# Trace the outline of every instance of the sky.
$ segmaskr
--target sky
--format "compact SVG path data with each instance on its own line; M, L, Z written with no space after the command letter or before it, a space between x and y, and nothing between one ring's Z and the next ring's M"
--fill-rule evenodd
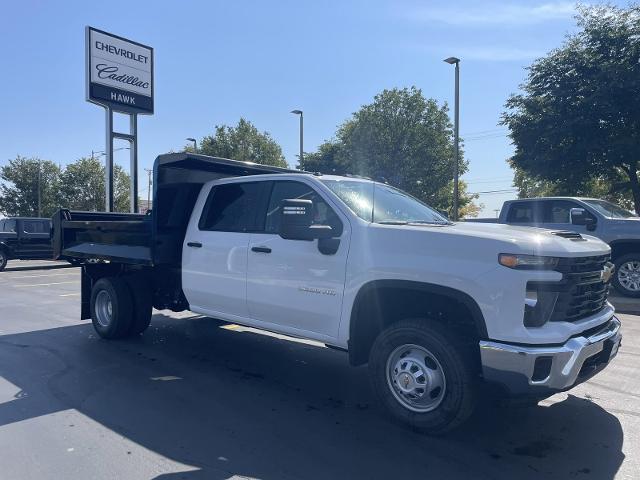
M105 148L105 117L103 108L85 101L85 26L92 26L154 47L155 63L155 114L138 118L140 195L146 197L147 185L143 169L151 167L157 154L183 149L189 136L199 139L212 133L216 124L234 125L243 116L278 141L291 167L297 163L298 141L298 118L289 112L295 108L305 111L305 151L314 151L323 141L332 138L338 126L385 88L419 86L425 96L454 105L454 68L441 60L453 56L461 58L460 131L470 169L463 177L472 192L502 192L481 194L479 200L484 206L481 216L493 216L504 200L515 198L511 171L505 162L513 150L504 127L498 125L505 101L527 77L525 68L536 58L561 45L567 33L575 29L574 2L494 1L269 1L158 1L58 2L1 0L0 37L0 166L18 155L48 159L63 165ZM129 125L125 116L116 117L115 128L126 133ZM116 151L116 162L128 167L128 150Z

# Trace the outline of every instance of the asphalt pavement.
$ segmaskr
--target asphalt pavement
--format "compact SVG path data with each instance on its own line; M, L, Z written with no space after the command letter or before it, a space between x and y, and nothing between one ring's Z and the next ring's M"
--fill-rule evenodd
M486 401L466 426L442 438L431 438L391 422L373 405L365 367L350 368L345 354L311 342L303 342L184 313L155 312L150 329L139 338L114 342L99 340L88 321L79 321L79 269L50 262L12 262L0 276L0 479L227 479L231 478L284 479L557 479L578 478L604 480L640 478L640 316L621 314L624 336L621 350L609 368L586 383L533 407L499 406ZM633 302L622 311L636 311Z

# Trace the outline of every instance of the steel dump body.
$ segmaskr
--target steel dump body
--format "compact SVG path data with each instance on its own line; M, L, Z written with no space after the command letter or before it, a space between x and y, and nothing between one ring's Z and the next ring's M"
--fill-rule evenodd
M148 215L138 214L72 211L63 209L54 214L52 231L54 258L73 258L87 260L100 260L118 263L147 266L165 265L179 268L185 231L194 205L201 188L208 181L227 177L279 173L300 173L293 170L194 154L181 153L161 155L155 160L153 174L153 209Z

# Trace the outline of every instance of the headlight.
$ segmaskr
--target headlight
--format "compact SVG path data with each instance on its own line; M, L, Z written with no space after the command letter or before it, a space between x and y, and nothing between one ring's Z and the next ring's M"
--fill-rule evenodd
M558 257L551 257L530 255L510 254L499 254L499 263L506 267L517 269L538 269L549 270L555 268L558 262Z

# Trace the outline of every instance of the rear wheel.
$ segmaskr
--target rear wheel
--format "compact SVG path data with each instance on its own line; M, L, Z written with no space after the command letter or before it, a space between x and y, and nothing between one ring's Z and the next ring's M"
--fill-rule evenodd
M91 306L92 322L95 330L102 338L109 339L114 339L121 338L127 335L131 328L133 316L133 304L131 292L125 280L118 277L106 277L97 281L93 287L91 298Z
M631 297L640 297L640 253L633 253L622 256L615 261L616 267L613 280L614 285L617 291L623 295Z
M147 283L143 277L133 275L125 278L132 294L133 308L134 313L128 335L134 336L140 334L146 330L150 324L152 315L153 301L152 292Z
M475 369L472 361L457 344L450 340L445 331L427 320L412 319L401 321L384 330L375 341L371 351L369 367L373 387L378 399L387 412L395 419L427 433L442 434L462 424L471 414L475 405L476 389Z
M4 250L0 250L0 271L4 270L6 266L8 261L8 257Z

